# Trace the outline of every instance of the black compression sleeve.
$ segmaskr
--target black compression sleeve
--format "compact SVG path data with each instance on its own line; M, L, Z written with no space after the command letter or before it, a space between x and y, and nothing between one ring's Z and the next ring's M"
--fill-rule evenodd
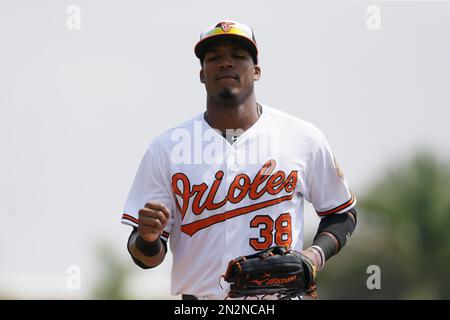
M335 242L329 234L322 233L317 235L316 236L313 242L313 245L318 246L322 249L323 252L325 257L325 261L332 257L333 256L338 252L338 249Z
M334 214L324 217L321 221L316 235L314 239L313 245L317 245L323 249L326 259L328 259L337 253L343 248L353 232L356 226L356 209L353 208L348 211L340 214ZM339 247L336 249L335 241L328 235L323 232L327 232L333 235L339 241Z

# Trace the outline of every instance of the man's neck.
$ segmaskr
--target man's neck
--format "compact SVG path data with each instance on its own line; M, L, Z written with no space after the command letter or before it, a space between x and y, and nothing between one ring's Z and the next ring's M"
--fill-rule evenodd
M259 119L259 114L255 96L253 96L242 103L230 104L222 104L209 98L207 100L207 110L205 118L211 127L220 130L223 134L228 129L238 130L239 129L245 131L253 125Z

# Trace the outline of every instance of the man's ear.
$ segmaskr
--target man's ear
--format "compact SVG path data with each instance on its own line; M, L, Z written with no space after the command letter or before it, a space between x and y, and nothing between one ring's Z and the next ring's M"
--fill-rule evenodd
M201 83L205 83L205 81L203 69L200 70L199 78L200 76L200 81Z
M261 77L261 69L259 65L255 65L254 81L258 81Z

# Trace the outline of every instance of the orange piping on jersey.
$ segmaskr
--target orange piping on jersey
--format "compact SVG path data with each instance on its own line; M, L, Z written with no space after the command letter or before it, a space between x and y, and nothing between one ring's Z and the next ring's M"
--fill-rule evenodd
M162 236L166 237L167 238L168 238L170 234L168 232L164 231L162 232Z
M228 211L200 220L181 226L181 231L191 236L200 230L209 227L214 224L242 215L261 209L280 203L284 201L288 201L293 198L293 194L285 196L275 199L273 199L244 207Z
M316 211L319 216L323 216L338 212L353 204L355 200L355 198L353 194L351 198L351 199L343 204L333 209L327 211L321 212Z
M127 214L123 214L122 219L128 220L133 222L137 224L139 223L138 220L131 216Z

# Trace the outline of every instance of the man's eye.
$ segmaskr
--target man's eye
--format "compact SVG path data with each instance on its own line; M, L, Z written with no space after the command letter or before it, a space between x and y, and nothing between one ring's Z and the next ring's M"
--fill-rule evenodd
M235 58L240 59L245 59L245 57L246 56L242 55L236 54L238 55L234 55Z
M218 56L210 56L206 58L207 61L211 61L219 59L218 58Z

